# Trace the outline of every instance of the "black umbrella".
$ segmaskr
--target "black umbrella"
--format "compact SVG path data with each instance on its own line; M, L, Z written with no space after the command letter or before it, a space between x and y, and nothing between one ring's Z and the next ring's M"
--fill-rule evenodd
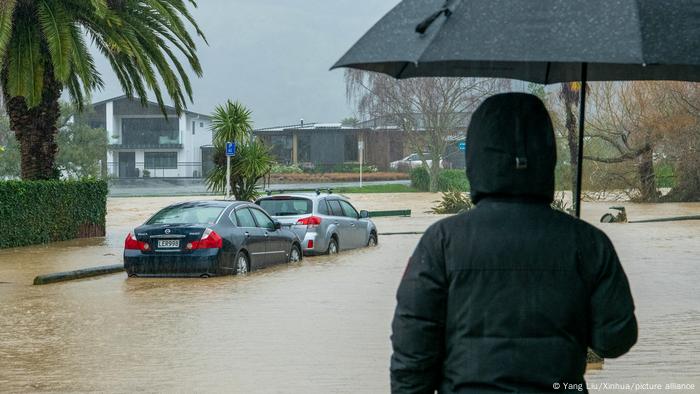
M579 127L577 186L574 199L576 215L580 217L580 207L586 91L586 81L637 80L673 80L700 81L700 0L447 0L440 9L440 2L433 0L404 0L372 27L332 68L347 67L385 73L397 78L442 76L453 77L492 77L517 79L544 84L577 81L582 81Z

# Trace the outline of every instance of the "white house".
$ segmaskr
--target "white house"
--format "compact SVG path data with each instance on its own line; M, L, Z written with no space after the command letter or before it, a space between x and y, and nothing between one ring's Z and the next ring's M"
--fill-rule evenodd
M157 104L149 101L145 107L137 100L132 100L123 95L93 104L94 111L85 117L91 126L105 128L108 137L107 168L110 176L116 178L164 177L169 178L198 178L210 168L212 133L210 127L211 121L209 116L185 110L179 117L173 107L166 107L167 118Z

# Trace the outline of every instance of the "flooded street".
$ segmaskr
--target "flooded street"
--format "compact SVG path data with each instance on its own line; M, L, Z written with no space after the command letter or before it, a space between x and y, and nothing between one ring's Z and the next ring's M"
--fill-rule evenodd
M244 277L225 277L206 279L127 279L125 274L45 286L30 286L34 275L95 265L120 263L124 235L157 209L183 197L109 199L108 236L104 239L81 240L0 251L0 391L103 391L287 393L379 393L389 391L388 362L391 351L389 339L396 289L408 258L420 235L381 236L378 248L346 252L334 257L311 257L298 264L259 271ZM607 360L603 369L587 374L589 382L630 383L700 383L700 221L599 225L612 238L631 282L640 328L639 342L628 355L618 360ZM413 218L377 218L380 232L421 231L440 217L424 213L438 196L426 194L354 195L351 199L359 209L413 209ZM631 220L700 214L700 204L625 205ZM611 203L584 203L585 218L594 223Z

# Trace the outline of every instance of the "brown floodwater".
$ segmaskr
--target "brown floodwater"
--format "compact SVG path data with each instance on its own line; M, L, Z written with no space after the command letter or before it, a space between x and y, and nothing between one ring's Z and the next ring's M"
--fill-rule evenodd
M155 210L174 199L109 199L108 237L0 251L0 391L131 392L135 391L168 392L195 391L285 393L387 393L390 324L395 304L394 294L408 258L420 236L404 235L382 237L377 248L342 253L338 256L309 258L298 264L273 268L241 277L201 279L129 279L123 274L45 286L30 286L34 274L119 262L124 234ZM700 221L600 225L614 242L631 282L640 325L640 341L629 354L617 360L607 360L603 369L586 375L590 383L695 383L700 385ZM424 229L439 217L425 214L434 195L374 196L352 196L358 207L373 209L413 208L415 218L378 218L379 231L414 231ZM624 203L631 219L700 214L700 204L637 205ZM595 221L610 203L584 204L587 219Z

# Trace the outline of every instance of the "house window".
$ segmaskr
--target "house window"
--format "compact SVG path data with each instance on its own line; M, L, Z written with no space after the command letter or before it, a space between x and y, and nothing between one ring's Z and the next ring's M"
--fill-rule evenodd
M195 135L195 128L196 124L193 120L192 125L192 135Z
M200 122L200 127L203 128L204 127L204 123L202 122Z
M270 151L277 161L281 163L286 164L290 163L292 159L292 136L288 135L274 135L270 136L266 136L264 141L270 149Z
M177 169L177 152L144 152L144 165L146 169Z
M346 134L344 137L344 149L345 153L344 157L345 161L353 162L358 160L358 139L357 134Z
M297 158L298 162L311 162L311 147L312 143L311 140L311 136L307 134L298 135L297 140Z
M178 119L172 116L167 119L161 117L157 118L122 118L122 143L126 145L149 145L154 146L168 144L179 144L179 126Z

